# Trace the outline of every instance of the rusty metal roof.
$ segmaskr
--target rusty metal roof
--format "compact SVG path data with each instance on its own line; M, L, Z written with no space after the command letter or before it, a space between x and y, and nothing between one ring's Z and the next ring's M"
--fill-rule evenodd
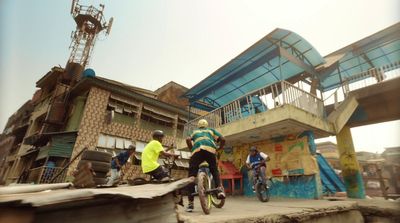
M70 184L52 184L56 189L50 189L51 187L43 187L43 185L34 185L22 186L29 190L24 193L12 193L14 192L18 192L18 186L9 186L0 188L0 205L17 206L30 206L37 207L61 204L69 202L89 200L99 198L112 198L150 199L162 196L181 188L192 182L188 177L171 183L163 184L150 184L135 186L122 185L122 186L110 188L100 188L78 189L67 189ZM35 192L28 192L30 189L35 191L35 188L41 188ZM58 186L66 189L57 189Z

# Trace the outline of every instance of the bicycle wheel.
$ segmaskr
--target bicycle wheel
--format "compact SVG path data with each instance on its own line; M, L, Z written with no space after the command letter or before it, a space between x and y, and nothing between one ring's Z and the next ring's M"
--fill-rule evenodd
M256 193L257 197L261 202L265 202L269 201L270 195L269 196L269 191L265 184L260 183L262 182L257 182L255 186Z
M197 181L198 179L197 186L198 192L201 206L203 211L205 214L209 214L212 206L211 197L211 195L207 194L207 191L210 189L209 186L208 178L205 172L199 172L197 176Z
M211 198L212 205L216 207L217 208L222 208L224 206L225 202L225 198L223 199L218 199L217 194L218 193L212 193L210 194ZM209 177L209 182L210 188L215 188L215 184L212 177ZM221 186L222 188L222 185Z

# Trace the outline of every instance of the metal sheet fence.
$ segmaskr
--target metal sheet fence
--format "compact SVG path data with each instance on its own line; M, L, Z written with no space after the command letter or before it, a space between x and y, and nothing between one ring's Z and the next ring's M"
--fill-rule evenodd
M38 167L29 170L29 174L27 179L27 183L34 183L38 184L45 183L59 183L64 182L66 175L66 171L65 171L61 174L52 182L50 182L54 176L58 174L62 169L63 168L57 167Z

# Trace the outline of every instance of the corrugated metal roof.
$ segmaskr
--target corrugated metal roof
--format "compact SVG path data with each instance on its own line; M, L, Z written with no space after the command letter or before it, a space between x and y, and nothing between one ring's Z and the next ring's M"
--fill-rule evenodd
M44 190L33 193L5 194L0 188L0 204L6 204L10 206L21 206L28 205L36 207L63 203L98 198L116 198L149 199L162 196L181 188L182 188L189 184L193 180L186 178L171 183L163 184L150 184L135 186L122 186L111 188L76 189L68 189ZM39 187L42 185L31 185L31 187Z
M145 89L130 85L126 84L113 80L98 76L94 77L98 79L99 79L114 85L118 85L119 86L127 89L144 95L152 98L156 98L158 94L150 90Z
M323 91L327 91L339 87L341 84L341 79L344 80L352 76L369 70L373 68L379 68L386 65L400 62L400 23L397 23L381 31L349 45L324 57L330 64L323 64L324 70L321 71L321 86ZM358 81L358 79L353 81Z
M313 67L324 63L324 60L318 52L303 38L292 31L281 29L276 29L232 60L220 68L208 77L190 89L185 95L190 101L193 106L202 109L201 103L204 102L215 108L222 106L244 95L262 87L267 86L280 80L285 80L305 71L314 73Z

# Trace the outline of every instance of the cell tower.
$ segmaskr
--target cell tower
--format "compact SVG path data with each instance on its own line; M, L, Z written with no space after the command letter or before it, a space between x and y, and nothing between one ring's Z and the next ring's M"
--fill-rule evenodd
M113 22L113 18L111 17L108 23L105 20L103 13L104 5L100 4L99 8L92 6L86 6L79 4L79 0L73 0L71 7L71 14L75 21L77 25L76 30L72 32L71 37L72 40L69 48L72 49L67 65L67 67L75 67L75 72L77 66L81 68L77 70L82 71L89 63L92 51L96 40L99 35L109 35Z

